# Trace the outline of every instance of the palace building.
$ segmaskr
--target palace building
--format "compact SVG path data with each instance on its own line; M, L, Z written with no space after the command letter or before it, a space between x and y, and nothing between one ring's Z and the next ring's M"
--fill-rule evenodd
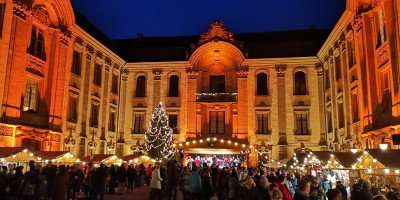
M386 0L348 0L347 8L333 30L331 34L318 53L319 58L323 61L324 71L324 87L327 141L328 149L334 151L348 151L355 149L380 148L381 144L395 148L399 143L400 108L399 73L399 26L398 9L400 5L398 1Z
M312 27L308 30L240 34L234 34L220 21L211 21L209 29L197 36L167 37L146 37L139 33L136 38L112 41L95 27L81 14L74 11L69 1L57 0L0 0L0 97L2 101L0 117L0 146L21 146L34 151L51 151L66 150L81 158L87 155L106 153L120 156L143 151L144 135L155 107L161 101L167 113L170 127L174 129L174 142L177 148L193 154L237 154L250 149L251 162L287 159L300 149L346 151L350 149L372 147L382 140L389 141L392 133L397 133L398 115L398 48L399 43L397 10L398 2L390 0L348 0L346 10L333 30L321 30Z

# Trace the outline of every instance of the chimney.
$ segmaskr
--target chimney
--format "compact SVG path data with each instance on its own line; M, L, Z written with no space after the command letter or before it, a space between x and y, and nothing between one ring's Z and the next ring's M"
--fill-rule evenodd
M137 33L137 38L144 38L144 37L143 33Z

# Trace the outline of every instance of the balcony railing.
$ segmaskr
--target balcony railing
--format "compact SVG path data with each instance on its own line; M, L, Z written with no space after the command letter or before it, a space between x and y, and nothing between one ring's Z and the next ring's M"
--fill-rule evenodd
M196 101L199 102L237 102L238 93L196 93Z

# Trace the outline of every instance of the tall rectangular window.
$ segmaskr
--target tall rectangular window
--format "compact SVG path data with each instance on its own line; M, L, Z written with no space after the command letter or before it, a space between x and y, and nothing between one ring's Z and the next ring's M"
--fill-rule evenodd
M136 85L136 95L134 96L139 97L145 97L146 93L146 77L144 76L140 76L137 78Z
M392 106L391 99L390 82L390 76L389 71L388 71L381 74L382 92L382 102L383 112L387 112L391 110Z
M349 68L350 68L356 64L355 52L355 48L354 41L350 41L352 42L349 42L350 49L349 62Z
M330 77L329 68L325 70L325 77L324 75L325 81L325 88L326 90L330 89Z
M136 114L134 117L134 126L133 133L138 134L143 134L144 132L144 114Z
M327 119L326 117L327 122L325 123L327 123L327 127L328 133L331 133L333 131L332 120L332 115L331 111L327 111Z
M300 135L308 135L308 115L306 114L296 114L296 118L297 134Z
M224 134L225 132L225 112L221 111L211 111L210 114L210 134Z
M5 14L6 3L4 2L0 2L0 38L2 38L2 34L4 22L4 18Z
M338 80L342 78L341 75L341 68L340 57L338 56L339 57L335 57L335 64L336 76L336 80Z
M257 114L258 124L258 134L267 134L269 133L268 124L268 114Z
M385 18L385 14L383 8L382 8L378 11L378 15L379 31L377 44L377 48L381 46L386 40L386 35Z
M23 107L23 111L31 111L35 112L37 111L38 91L38 82L32 79L28 78L26 80L26 84L24 96Z
M338 115L338 122L339 128L344 128L345 124L344 111L343 103L338 103L338 111L337 109Z
M357 122L361 119L359 119L358 102L358 97L357 93L352 93L354 94L351 94L352 107L353 115L353 122Z
M116 121L115 112L111 112L110 110L109 121L109 127L108 131L115 132L116 130Z
M92 104L91 111L91 127L98 127L98 123L99 111L99 106L94 104Z
M112 77L112 85L111 92L115 94L118 94L118 75L113 74Z
M96 64L94 70L94 78L93 83L99 86L101 86L101 70L102 66L100 64Z
M178 115L176 114L172 114L168 115L169 119L168 118L169 122L169 126L173 131L174 134L177 134L178 132Z
M69 97L69 110L68 121L76 123L78 114L77 115L78 99L73 97Z
M31 39L29 48L28 53L40 59L45 60L44 47L44 39L43 30L34 25L32 25Z
M76 75L79 76L81 75L81 53L77 51L74 51L73 58L73 63L71 68L71 72Z

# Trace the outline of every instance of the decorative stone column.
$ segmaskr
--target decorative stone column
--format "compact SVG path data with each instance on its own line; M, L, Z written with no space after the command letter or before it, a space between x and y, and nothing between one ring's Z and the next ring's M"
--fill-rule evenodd
M248 133L248 118L247 95L248 97L247 90L247 84L248 68L249 67L245 66L236 70L237 79L238 87L238 96L237 121L237 130L236 130L239 134L243 134Z
M91 101L91 95L89 96L91 86L91 82L90 81L91 78L90 73L91 75L92 58L94 53L94 49L86 44L85 43L86 49L84 52L86 55L86 61L84 66L82 66L83 70L82 71L82 76L83 82L81 91L83 92L83 97L80 102L81 105L82 103L81 111L82 109L81 119L82 117L81 126L81 131L80 136L86 138L87 136L87 125L88 113L90 113L92 99Z
M125 120L127 104L126 105L127 99L126 101L127 95L126 96L127 90L126 92L127 84L127 80L128 76L127 72L122 72L121 74L121 78L122 82L119 84L122 84L120 88L119 95L120 93L120 100L118 103L119 111L118 130L117 145L116 153L118 157L123 156L124 154L125 137L124 133L125 129Z
M278 139L279 137L278 144L279 145L288 145L287 141L286 132L287 134L286 125L286 93L285 80L285 76L286 66L284 65L276 65L277 77L277 88L279 88L277 91L278 95L277 93L278 102L277 100L278 108L278 122L279 126L278 127L279 132Z
M160 97L161 93L160 94L161 82L162 68L154 68L153 71L154 78L153 89L153 110L157 107L160 101Z
M188 69L187 72L188 83L187 92L187 127L186 134L196 134L196 128L196 124L201 122L196 119L197 114L196 103L196 99L197 85L199 72L197 71L193 71L192 69ZM199 133L197 133L197 134L201 134Z
M325 111L324 100L325 97L324 92L324 79L323 75L324 73L324 69L322 65L321 64L317 64L315 70L316 68L317 73L318 91L318 99L320 100L319 103L319 116L323 117L322 118L320 121L320 138L319 145L322 149L323 146L326 150L327 144L326 132L325 125L326 123L324 119L325 119L325 114L324 109Z
M108 124L107 121L108 123L107 117L110 110L109 106L109 92L110 92L109 88L110 80L109 80L110 75L109 70L110 72L110 63L105 63L105 65L103 65L105 69L103 86L102 104L101 104L103 108L102 109L102 115L101 113L102 119L101 119L103 127L101 129L100 140L105 141L105 128ZM115 71L112 69L113 70L111 74L116 73L118 74L118 70L115 70ZM102 60L105 61L105 57L103 57Z

